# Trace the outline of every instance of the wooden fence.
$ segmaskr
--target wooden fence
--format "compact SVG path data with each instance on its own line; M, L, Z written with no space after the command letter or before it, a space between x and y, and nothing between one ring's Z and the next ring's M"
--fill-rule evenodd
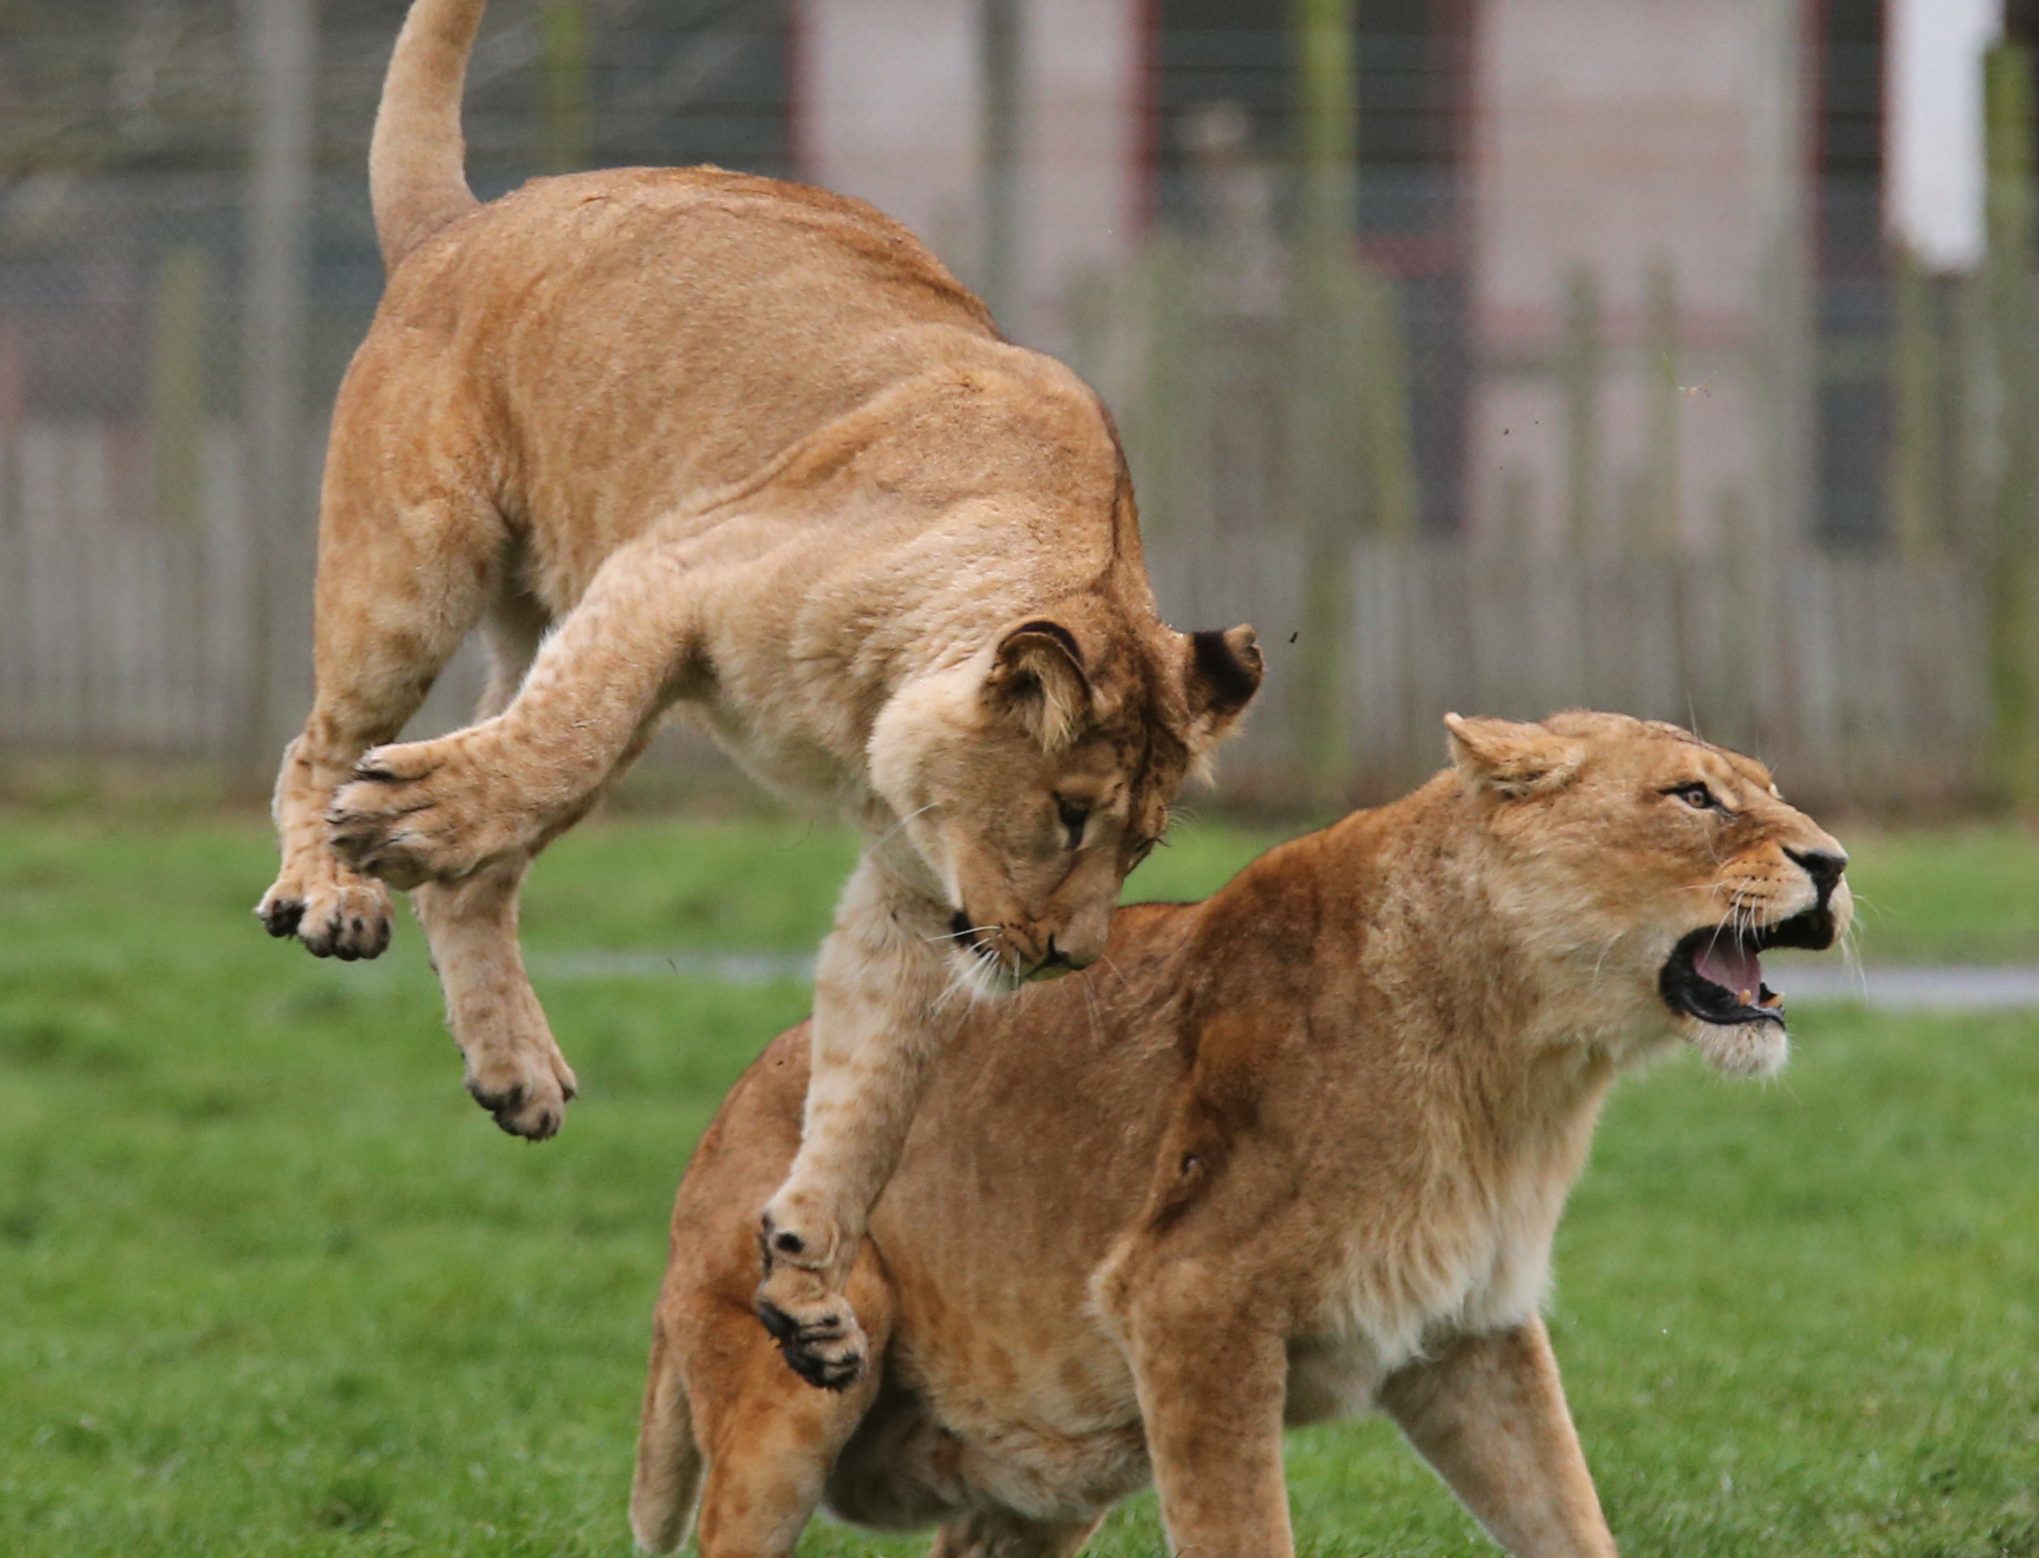
M1352 546L1339 685L1329 706L1305 707L1303 679L1283 674L1298 659L1306 607L1299 553L1238 538L1192 557L1149 552L1165 611L1187 625L1253 619L1265 642L1270 676L1240 751L1224 764L1228 786L1282 800L1328 787L1311 779L1325 719L1335 720L1328 789L1363 799L1396 793L1442 762L1441 715L1448 710L1531 718L1565 707L1605 707L1697 726L1705 736L1765 756L1797 795L1869 805L1972 798L1987 789L1991 722L1983 579L1960 562L1802 550L1768 554L1760 574L1732 556L1577 555L1478 550L1461 544L1358 542Z
M1294 537L1245 526L1179 546L1154 533L1148 557L1166 615L1185 628L1255 622L1271 668L1261 705L1223 766L1227 792L1269 801L1390 794L1438 765L1445 710L1529 716L1580 704L1673 719L1768 757L1795 794L1884 806L1974 797L1987 787L1991 725L1985 578L1958 559L1766 549L1758 558L1481 549L1455 543L1359 538L1348 545L1346 578L1328 581L1345 608L1327 618L1320 609L1325 582ZM308 701L310 470L302 512L282 521L300 551L258 548L240 503L239 458L230 432L205 437L200 500L181 524L158 518L116 439L93 427L35 427L14 438L0 474L0 756L38 752L206 758L260 770ZM418 726L457 725L480 683L472 650L443 678ZM1307 622L1339 622L1329 695L1299 676ZM698 743L677 742L654 761L704 763ZM260 686L276 706L251 721L248 702Z

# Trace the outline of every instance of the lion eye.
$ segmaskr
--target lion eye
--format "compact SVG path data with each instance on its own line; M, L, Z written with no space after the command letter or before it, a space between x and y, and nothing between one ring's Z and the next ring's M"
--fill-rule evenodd
M1667 793L1676 797L1696 810L1719 810L1720 804L1708 786L1702 782L1692 782L1671 788Z
M1089 809L1062 797L1057 797L1058 818L1066 833L1066 847L1072 852L1080 849L1086 825L1091 814Z

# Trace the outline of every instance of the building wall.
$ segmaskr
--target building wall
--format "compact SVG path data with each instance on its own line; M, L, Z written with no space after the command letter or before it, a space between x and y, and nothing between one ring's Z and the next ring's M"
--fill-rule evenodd
M978 6L947 0L805 0L797 9L794 76L796 147L800 176L843 193L867 199L911 228L968 279L980 270L979 179L982 157Z
M919 233L968 283L984 285L984 123L979 5L961 0L805 0L798 8L795 80L798 157L803 177L869 200ZM1144 27L1139 0L1024 0L1019 8L1020 92L1017 255L1007 257L1013 284L1002 321L1015 336L1055 349L1066 347L1069 284L1084 266L1129 254L1137 239L1143 192Z
M1770 366L1778 336L1803 328L1802 306L1792 300L1805 267L1806 136L1799 68L1804 39L1795 0L1483 0L1474 18L1470 273L1474 384L1469 411L1468 526L1477 533L1526 501L1532 524L1554 534L1570 513L1566 396L1561 377L1549 370L1565 349L1567 284L1586 263L1600 300L1604 364L1597 406L1605 437L1591 507L1609 529L1625 527L1642 478L1652 376L1674 384L1684 540L1703 542L1738 504L1761 521L1781 514L1778 490L1802 478L1780 469L1766 424L1781 413ZM1660 265L1675 275L1678 346L1670 361L1649 360L1645 278Z

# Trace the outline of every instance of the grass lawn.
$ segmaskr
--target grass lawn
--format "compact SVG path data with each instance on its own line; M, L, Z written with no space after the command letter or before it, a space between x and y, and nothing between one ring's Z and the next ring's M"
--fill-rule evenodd
M499 1134L464 1096L414 924L376 965L322 964L264 937L248 913L272 863L259 821L62 821L0 812L0 1553L627 1553L623 1516L645 1336L673 1183L725 1084L807 998L798 983L742 988L691 979L577 977L540 986L585 1091L558 1142L529 1148ZM1605 1504L1628 1553L2039 1553L2039 1017L1896 1018L1810 1005L1797 1016L1798 1060L1778 1085L1730 1085L1683 1058L1620 1090L1562 1235L1553 1331ZM684 825L628 821L586 829L546 858L529 899L528 942L550 953L810 946L850 856L841 836L791 823ZM2039 843L2008 827L1920 837L1853 834L1870 962L1935 957L2039 961ZM1320 1555L1481 1551L1474 1528L1383 1424L1359 1422L1291 1438L1291 1486L1303 1549ZM1134 880L1144 896L1203 892L1265 840L1213 826L1187 830ZM1144 1558L1161 1550L1151 1498L1122 1510L1095 1551ZM919 1553L926 1539L878 1542L817 1525L803 1555Z

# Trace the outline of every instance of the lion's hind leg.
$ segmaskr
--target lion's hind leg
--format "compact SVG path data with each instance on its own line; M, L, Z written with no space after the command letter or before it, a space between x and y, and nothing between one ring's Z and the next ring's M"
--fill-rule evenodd
M387 888L338 859L328 840L326 808L365 750L394 736L420 705L440 671L477 619L500 570L501 520L483 503L442 498L394 512L374 494L354 488L337 465L329 474L321 505L320 554L315 600L315 700L302 732L287 746L272 805L281 849L280 873L255 910L272 936L296 936L315 956L351 959L377 956L389 944L391 905ZM344 446L336 431L334 460Z
M630 1502L630 1524L638 1546L649 1553L673 1552L683 1543L692 1524L699 1496L704 1462L701 1448L695 1437L691 1407L684 1380L662 1326L654 1328Z
M642 1546L667 1551L685 1539L688 1505L698 1485L696 1536L701 1558L787 1558L821 1502L838 1459L872 1407L880 1386L876 1369L842 1392L812 1391L790 1373L749 1309L757 1256L751 1212L794 1151L799 1121L790 1096L766 1097L781 1082L754 1074L738 1087L689 1169L675 1217L673 1251L659 1300L631 1511L632 1528ZM881 1349L891 1333L891 1292L881 1262L867 1245L853 1265L849 1285Z
M520 852L455 883L424 883L412 896L445 994L448 1024L466 1063L466 1089L506 1132L536 1141L555 1135L577 1087L575 1076L561 1053L525 969L518 940L517 902L531 857ZM486 625L493 658L493 674L476 710L477 720L491 717L509 702L529 667L547 622L535 603L514 599L497 603Z

